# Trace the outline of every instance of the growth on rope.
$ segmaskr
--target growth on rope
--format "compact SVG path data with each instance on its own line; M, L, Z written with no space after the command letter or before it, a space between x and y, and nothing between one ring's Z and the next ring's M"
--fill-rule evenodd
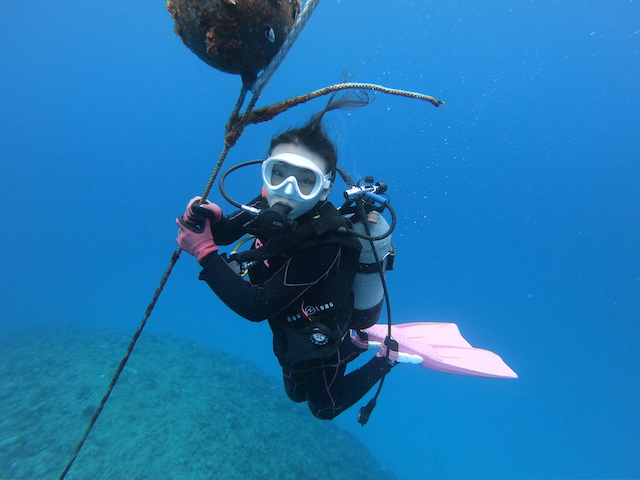
M246 86L251 87L255 81L258 73L267 66L282 47L297 18L300 8L300 2L288 0L167 0L166 7L174 21L174 30L188 48L204 62L221 71L234 74L240 74Z
M426 101L437 107L442 105L447 106L444 102L438 100L431 96L419 93L389 88L374 84L366 83L342 83L323 88L306 94L291 98L273 105L254 110L250 112L244 123L247 124L255 124L267 121L272 119L279 114L291 108L316 98L341 90L349 89L368 90L378 91L383 93L417 99Z
M255 81L257 73L265 66L258 63L253 67L245 68L240 60L232 60L232 64L240 63L240 67L235 71L229 72L242 74L243 84L237 101L226 125L236 124L233 138L228 134L229 126L225 138L224 145L202 196L202 202L206 199L229 151L238 140L246 124L246 119L256 103L262 89L284 57L286 51L271 62L272 57L278 51L277 47L273 54L267 55L265 62L268 66L261 77L261 86L253 95L242 118L239 114L248 92ZM76 448L59 479L64 480L74 463L99 417L129 359L132 352L180 256L182 250L179 246L173 253L169 263L119 366L113 376L109 386ZM236 0L226 0L222 2L215 0L203 1L191 0L189 4L182 0L167 0L167 8L176 22L175 31L180 35L183 28L176 19L182 14L191 15L189 28L196 28L200 21L199 15L203 12L195 7L199 5L209 4L209 9L201 7L211 15L215 7L226 8L222 3L232 6L238 5ZM305 6L304 14L297 18L299 4L297 0L286 0L282 3L295 4L296 9L292 29L296 31L295 39L319 0L309 0ZM195 50L184 40L191 37L181 35L185 44L205 62L224 71L229 71L216 65L215 55L209 59L209 46L205 49L206 55L202 52L202 46L196 46ZM266 0L256 0L250 4L258 8ZM213 35L205 34L206 39L215 38L215 28L210 28ZM219 54L220 50L211 49L211 53ZM289 49L292 43L290 40L285 48ZM269 41L271 32L265 31ZM236 51L235 55L242 55ZM203 33L199 30L198 35ZM273 63L275 67L270 68ZM265 72L270 72L265 76Z

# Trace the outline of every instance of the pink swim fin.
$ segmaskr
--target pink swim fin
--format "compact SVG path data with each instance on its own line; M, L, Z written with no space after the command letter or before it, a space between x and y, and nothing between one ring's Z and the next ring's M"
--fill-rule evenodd
M517 374L503 361L499 355L487 350L472 347L462 336L456 324L452 323L426 322L417 322L392 325L392 336L398 343L400 352L422 357L423 361L420 365L427 368L441 372L480 377L505 378L517 378ZM388 332L388 326L384 324L377 324L365 330L369 337L369 341L383 342Z

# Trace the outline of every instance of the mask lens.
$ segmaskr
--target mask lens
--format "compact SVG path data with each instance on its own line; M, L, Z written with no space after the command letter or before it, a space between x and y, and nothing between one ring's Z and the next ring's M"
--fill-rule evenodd
M299 189L300 193L304 195L309 195L313 191L315 186L319 179L317 173L309 169L298 167L282 162L274 162L271 171L270 182L273 187L277 187L290 177L294 177Z
M287 177L284 170L283 163L281 162L274 162L273 166L272 166L270 182L272 186L277 186L281 184Z
M297 183L300 190L302 194L307 195L311 194L315 186L317 181L317 177L315 173L310 170L302 169L296 176Z

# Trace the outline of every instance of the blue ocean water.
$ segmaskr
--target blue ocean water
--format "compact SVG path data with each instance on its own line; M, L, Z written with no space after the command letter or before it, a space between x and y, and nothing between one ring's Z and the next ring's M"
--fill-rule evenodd
M357 407L335 421L361 438L383 466L392 469L400 479L421 478L640 478L639 406L640 224L640 5L630 0L571 2L324 1L259 100L260 107L334 83L347 71L354 80L426 93L446 102L449 108L378 94L370 107L327 117L344 166L355 177L369 174L387 182L400 221L393 240L399 251L396 270L388 275L394 321L454 321L472 345L496 351L521 376L516 380L494 380L448 375L401 365L390 375L369 424L363 428L356 422ZM201 193L220 152L224 126L240 88L239 78L210 69L180 43L162 1L141 0L121 4L71 1L59 5L52 2L8 3L0 23L0 204L3 215L0 312L2 334L43 324L81 324L134 332L176 246L174 220L190 198ZM227 310L197 278L199 267L190 257L182 256L146 328L151 333L179 335L246 358L277 378L280 371L271 351L268 326L247 323ZM304 120L323 105L322 101L291 110L266 124L248 128L225 165L262 157L272 135ZM260 185L258 175L248 173L234 184L236 195L253 196ZM216 190L210 199L224 202Z

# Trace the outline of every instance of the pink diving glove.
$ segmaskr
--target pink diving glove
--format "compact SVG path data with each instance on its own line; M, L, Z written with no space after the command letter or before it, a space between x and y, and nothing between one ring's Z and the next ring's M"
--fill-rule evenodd
M189 202L184 215L177 218L176 223L179 227L177 242L182 249L195 257L199 263L207 256L219 250L214 241L211 226L216 224L222 217L222 209L217 205L207 201L201 204L200 201L201 197L196 197Z

